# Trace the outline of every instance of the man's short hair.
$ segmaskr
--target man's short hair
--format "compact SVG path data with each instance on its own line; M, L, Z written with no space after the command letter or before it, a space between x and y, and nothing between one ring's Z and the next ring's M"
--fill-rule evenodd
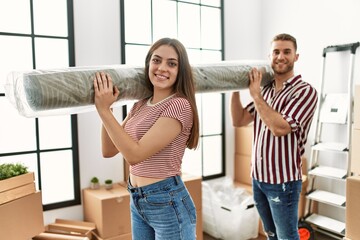
M297 51L297 43L296 38L290 35L291 34L282 33L277 35L272 39L272 42L277 41L290 41L294 44L295 52Z

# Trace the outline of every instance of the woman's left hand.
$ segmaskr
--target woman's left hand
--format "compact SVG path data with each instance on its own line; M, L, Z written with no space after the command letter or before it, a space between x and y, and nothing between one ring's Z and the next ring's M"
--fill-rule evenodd
M113 82L110 75L106 73L102 72L98 72L95 74L94 81L94 89L95 95L94 99L95 105L98 110L101 109L110 109L111 105L116 101L120 93L117 87L113 85Z

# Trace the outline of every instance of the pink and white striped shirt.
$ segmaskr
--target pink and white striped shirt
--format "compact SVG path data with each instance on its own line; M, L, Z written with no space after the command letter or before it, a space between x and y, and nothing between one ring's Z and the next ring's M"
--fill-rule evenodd
M130 166L130 172L137 176L153 178L165 178L177 175L181 175L181 166L184 153L193 123L193 115L191 106L188 100L182 97L175 95L173 95L155 104L150 103L149 99L144 99L135 103L129 114L129 118L126 123L124 128L134 141L139 141L160 117L167 117L176 119L181 123L182 127L181 133L168 145L156 154L141 162Z
M298 75L285 82L281 91L275 93L275 82L266 86L262 90L263 99L268 103L268 105L281 114L286 121L290 124L292 130L289 134L279 137L274 136L268 128L262 121L257 113L253 102L249 103L246 108L254 117L254 134L252 154L251 174L253 178L261 182L273 184L279 184L290 181L302 180L301 164L301 157L304 153L308 134L317 103L317 91L310 85L302 80L301 75Z

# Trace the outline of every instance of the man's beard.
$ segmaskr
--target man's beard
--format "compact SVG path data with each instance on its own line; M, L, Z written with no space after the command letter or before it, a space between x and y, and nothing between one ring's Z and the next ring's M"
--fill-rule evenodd
M292 63L287 64L286 63L285 68L283 68L279 69L277 65L277 64L272 63L272 68L275 74L279 75L283 75L288 73L292 71L294 67L294 64Z

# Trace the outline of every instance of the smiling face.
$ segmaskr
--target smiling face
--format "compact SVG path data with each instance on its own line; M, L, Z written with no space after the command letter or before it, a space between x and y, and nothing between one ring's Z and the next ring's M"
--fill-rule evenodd
M173 47L167 45L163 45L154 50L149 63L149 78L151 82L154 87L154 90L165 90L170 92L168 93L172 93L174 84L176 82L178 73L179 65L178 55Z
M298 57L294 44L290 41L285 41L280 40L272 42L271 49L270 57L271 61L271 65L274 71L275 75L280 76L287 77L291 77L294 73L294 63L297 61Z

